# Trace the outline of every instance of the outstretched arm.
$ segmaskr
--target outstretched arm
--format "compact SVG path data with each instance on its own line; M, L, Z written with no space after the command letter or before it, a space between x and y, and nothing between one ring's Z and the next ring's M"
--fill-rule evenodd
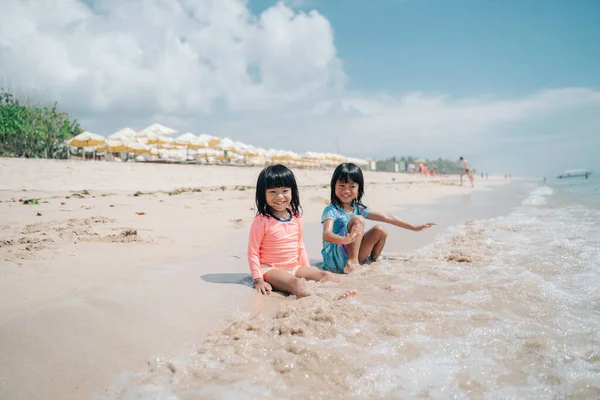
M409 223L404 221L398 217L392 215L379 212L375 211L372 211L364 218L375 221L388 223L398 227L414 231L421 231L428 228L438 224L435 222L429 222L425 224L421 225L413 225Z

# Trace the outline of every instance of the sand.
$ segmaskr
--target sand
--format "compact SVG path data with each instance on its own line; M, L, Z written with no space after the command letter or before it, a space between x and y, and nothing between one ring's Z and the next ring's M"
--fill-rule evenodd
M0 399L82 399L99 392L120 372L138 369L162 354L176 352L183 346L201 342L207 335L240 313L264 313L281 298L278 294L267 298L253 293L245 257L246 236L254 214L254 187L260 168L238 167L10 159L0 159L0 388ZM409 222L423 223L428 205L437 206L450 197L488 190L491 186L505 183L504 179L491 177L486 181L476 181L477 188L460 187L456 176L428 177L395 173L365 172L366 186L365 202L373 209L396 212ZM305 239L309 256L315 262L320 260L319 218L323 208L328 204L331 170L295 170L304 211ZM433 230L414 239L414 245L437 234ZM392 238L407 234L393 228ZM420 209L420 213L411 213L411 208Z

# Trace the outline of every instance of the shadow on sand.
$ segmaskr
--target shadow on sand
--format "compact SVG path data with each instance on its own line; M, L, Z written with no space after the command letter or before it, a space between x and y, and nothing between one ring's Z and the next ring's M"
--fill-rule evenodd
M219 273L217 274L205 274L200 277L205 281L211 283L234 284L238 284L252 288L254 288L254 283L252 278L250 274L244 273ZM321 268L323 264L322 260L318 259L310 259L310 264L318 268Z
M233 284L239 284L253 289L255 288L253 280L250 274L238 273L223 273L219 274L207 274L200 276L203 280L210 283ZM283 297L287 297L291 295L285 292L281 292L273 289L272 294L277 294Z
M254 284L252 278L250 274L242 273L221 273L217 274L207 274L200 276L205 282L213 283L234 284L238 284L252 288L254 288Z

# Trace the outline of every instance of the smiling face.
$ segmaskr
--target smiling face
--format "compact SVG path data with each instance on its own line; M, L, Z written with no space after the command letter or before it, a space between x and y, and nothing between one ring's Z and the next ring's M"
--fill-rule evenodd
M274 213L282 213L286 211L290 206L292 199L292 189L288 187L281 187L279 188L275 188L267 189L265 193L266 201L267 204Z
M343 207L350 211L352 204L357 204L362 205L362 199L364 192L364 179L361 169L356 165L352 163L341 163L334 171L330 184L331 188L330 195L331 203L339 207Z
M350 179L346 182L342 181L337 181L335 188L335 195L344 206L351 206L353 201L358 197L359 185L351 180Z

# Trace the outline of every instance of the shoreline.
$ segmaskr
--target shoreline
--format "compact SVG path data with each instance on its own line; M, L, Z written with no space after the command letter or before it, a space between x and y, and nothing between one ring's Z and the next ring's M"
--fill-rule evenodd
M135 371L157 355L179 350L183 345L201 342L204 337L240 313L253 312L277 304L282 296L259 299L243 281L248 272L245 256L245 238L251 221L254 191L250 187L261 168L229 168L211 167L185 168L190 174L179 176L167 165L152 166L144 165L118 170L109 163L91 162L78 171L66 167L78 166L81 162L55 163L42 160L10 161L0 160L2 183L0 210L7 216L0 240L50 238L52 243L40 242L3 246L1 274L5 277L0 287L0 341L4 343L0 371L3 381L2 397L17 399L90 397L123 371ZM409 209L401 218L417 223L415 209L442 204L453 195L476 194L506 182L494 179L476 190L451 184L451 179L434 181L421 176L365 171L365 202L374 209L386 211ZM311 262L320 258L320 215L329 195L328 182L332 171L294 170L299 182L305 221L305 241ZM391 227L387 249L395 251L393 243L404 243L405 235L423 235ZM50 195L36 205L26 205L10 199L24 197L32 197L38 194ZM18 259L17 249L28 246L33 250ZM188 186L191 190L169 195L169 191ZM127 230L136 230L133 238L120 235ZM135 196L136 191L152 191L156 193ZM220 189L222 182L231 182L231 188ZM447 227L429 230L435 236ZM77 188L74 196L68 188ZM8 173L7 168L18 168Z

